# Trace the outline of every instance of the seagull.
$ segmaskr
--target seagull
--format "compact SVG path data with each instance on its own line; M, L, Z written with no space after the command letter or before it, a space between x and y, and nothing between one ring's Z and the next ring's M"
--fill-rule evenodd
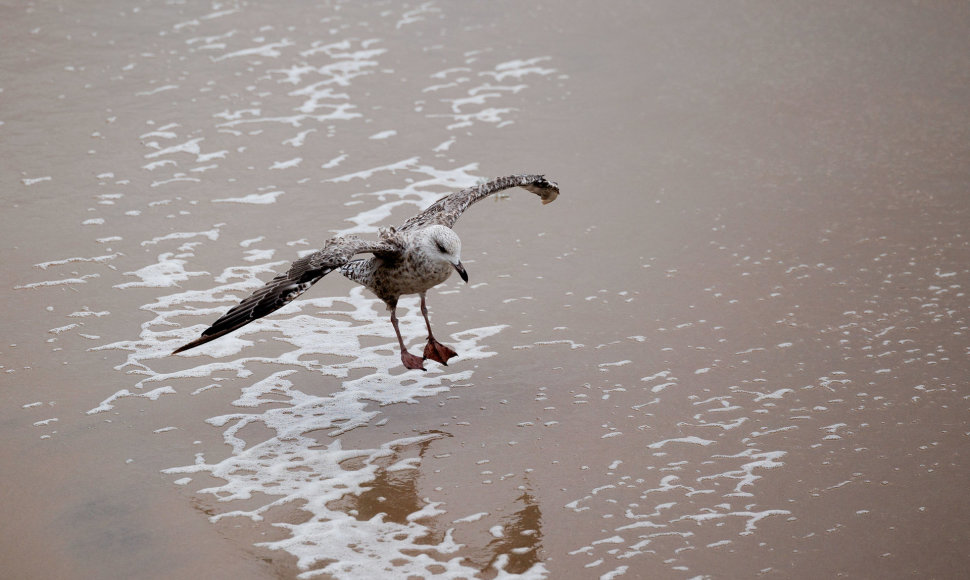
M473 204L495 193L515 187L520 187L539 196L543 204L553 202L559 194L559 186L542 175L522 174L503 177L447 195L396 228L381 228L378 241L367 241L354 236L337 236L327 240L323 248L293 262L287 272L277 276L218 319L196 339L174 350L173 355L196 347L218 338L273 312L297 298L326 275L336 270L349 279L367 288L386 304L399 343L402 362L407 369L425 370L423 362L429 359L445 365L457 352L434 339L426 305L426 291L442 283L455 271L466 284L469 277L461 261L461 241L452 228L464 211ZM396 311L399 297L417 293L420 297L420 306L428 331L428 339L422 358L410 353L405 346L398 324ZM372 254L371 258L353 258L359 254Z

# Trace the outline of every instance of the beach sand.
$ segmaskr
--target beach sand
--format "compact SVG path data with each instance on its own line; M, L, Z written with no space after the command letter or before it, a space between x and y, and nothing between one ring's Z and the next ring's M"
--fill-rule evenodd
M8 578L681 578L958 577L970 564L968 433L970 222L970 9L959 3L648 2L588 3L326 2L285 5L104 1L70 5L30 4L3 9L0 90L4 340L0 348L0 466L3 476L0 558ZM376 237L377 227L398 224L442 195L491 177L542 172L562 187L558 201L544 206L521 189L472 207L457 224L470 284L454 277L428 295L436 336L460 353L447 368L431 362L427 373L403 370L383 303L333 274L285 310L181 357L167 355L276 272L338 232ZM402 300L402 327L409 345L421 349L425 330L414 297Z

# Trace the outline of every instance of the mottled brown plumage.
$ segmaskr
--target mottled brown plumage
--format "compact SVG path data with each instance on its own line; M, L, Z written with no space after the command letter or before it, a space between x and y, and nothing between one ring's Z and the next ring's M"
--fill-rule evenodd
M323 249L295 261L287 272L276 277L217 320L197 339L176 349L173 354L179 353L218 338L274 311L295 299L325 275L337 269L348 278L368 288L387 304L400 347L402 363L409 369L424 369L422 360L430 359L444 364L457 353L433 338L425 300L427 290L445 281L455 269L467 283L467 275L460 260L461 242L457 235L450 229L470 205L494 193L513 187L521 187L540 196L544 204L555 200L559 192L557 184L547 180L541 175L511 175L447 195L404 223L400 228L381 230L380 241L364 241L354 236L338 236L327 241ZM404 294L418 294L429 335L423 359L408 353L399 329L396 311L398 299ZM374 254L372 258L352 259L360 253Z

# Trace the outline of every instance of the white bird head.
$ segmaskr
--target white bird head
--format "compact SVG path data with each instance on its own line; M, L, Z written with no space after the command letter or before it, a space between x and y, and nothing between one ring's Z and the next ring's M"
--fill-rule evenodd
M463 281L468 282L468 276L461 262L461 241L455 232L446 226L436 224L425 228L422 243L424 251L434 259L446 262L454 267Z

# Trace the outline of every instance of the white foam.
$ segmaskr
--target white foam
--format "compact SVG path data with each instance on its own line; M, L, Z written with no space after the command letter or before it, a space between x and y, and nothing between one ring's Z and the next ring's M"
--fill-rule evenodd
M734 492L726 495L730 496L748 497L753 494L743 489L753 485L762 475L755 474L755 470L772 469L785 465L779 460L787 454L783 451L773 451L763 452L750 448L734 455L717 455L713 457L731 459L738 458L752 460L742 464L738 469L705 476L698 477L698 481L723 479L738 480Z
M337 167L338 165L349 157L347 154L342 154L338 156L321 165L321 168L326 169L331 169Z
M300 157L296 157L285 161L281 161L275 162L268 168L271 170L276 170L292 168L300 166L298 165L304 160Z
M627 365L632 363L633 361L626 359L620 361L605 363L599 363L598 366L601 367L615 367Z
M214 199L211 201L214 203L240 203L245 204L268 205L276 202L278 197L285 193L281 191L274 191L261 194L251 194L241 197Z
M281 49L294 46L294 42L284 38L279 41L267 43L259 46L242 49L211 58L215 62L235 58L251 56L257 56L265 58L275 58L281 56Z
M218 240L220 233L220 228L225 224L215 224L212 229L204 231L194 232L175 232L161 236L154 237L150 240L141 241L140 245L143 246L155 245L164 241L189 239L201 236L213 241Z
M150 187L157 187L168 184L172 183L183 182L192 182L196 183L201 182L201 179L186 176L185 174L180 173L176 173L173 177L169 179L153 181L150 185Z
M572 350L584 348L585 344L577 343L570 339L563 339L559 340L538 341L532 344L536 346L541 346L565 344L569 346ZM512 348L520 349L533 348L529 345L525 345L521 346L516 346Z
M209 273L201 271L195 272L185 270L186 260L175 258L173 253L167 252L158 255L158 262L134 271L125 272L125 276L134 276L141 279L137 282L128 282L114 285L115 288L123 289L141 287L163 288L176 286L192 277L201 276Z
M434 2L424 2L416 8L406 12L402 16L397 22L395 26L397 30L403 27L403 26L423 21L425 20L425 15L442 11L441 9L434 6Z
M455 137L443 142L434 148L433 151L437 153L447 151L456 141Z
M60 334L64 332L78 327L79 329L80 325L75 323L51 329L47 331L52 334Z
M478 513L454 520L453 519L453 523L463 523L474 522L479 520L489 515L489 512L478 512Z
M164 85L148 91L144 91L136 92L136 96L150 96L158 93L176 89L178 89L180 85L174 85L170 84L168 85Z
M656 393L661 392L667 388L672 386L676 386L678 384L675 382L667 382L661 384L655 385L651 387L651 392Z
M114 408L114 403L121 398L132 397L140 397L152 400L157 400L162 394L175 394L176 392L171 386L166 386L142 393L133 393L126 389L119 390L101 402L98 406L87 411L87 414L94 414L110 410Z
M704 439L694 436L687 436L689 437L672 438L653 443L647 445L648 448L653 449L658 449L670 443L684 443L705 446L713 444L716 441Z
M89 279L101 277L99 273L94 273L77 277L47 281L26 284L14 286L15 289L30 289L44 287L59 286L64 285L85 284Z
M155 159L164 156L179 153L185 153L197 156L201 154L201 148L200 143L205 139L202 137L197 137L175 145L163 147L154 142L145 143L148 146L157 150L143 156L147 159Z
M58 266L72 263L83 262L105 263L118 257L122 254L118 253L92 257L75 257L57 260L42 262L33 266L45 270L52 266Z
M308 129L298 133L297 135L289 139L285 140L281 143L295 147L301 147L305 143L307 136L311 133L316 132L316 129Z
M750 535L756 528L757 523L766 518L775 515L790 515L791 511L785 510L770 509L758 512L745 510L722 513L715 513L711 512L699 514L692 514L683 516L675 521L684 520L692 520L700 523L705 521L716 520L732 517L736 517L745 518L745 523L744 531L739 535Z
M618 577L624 575L629 570L629 566L621 565L611 571L601 575L599 580L613 580Z

